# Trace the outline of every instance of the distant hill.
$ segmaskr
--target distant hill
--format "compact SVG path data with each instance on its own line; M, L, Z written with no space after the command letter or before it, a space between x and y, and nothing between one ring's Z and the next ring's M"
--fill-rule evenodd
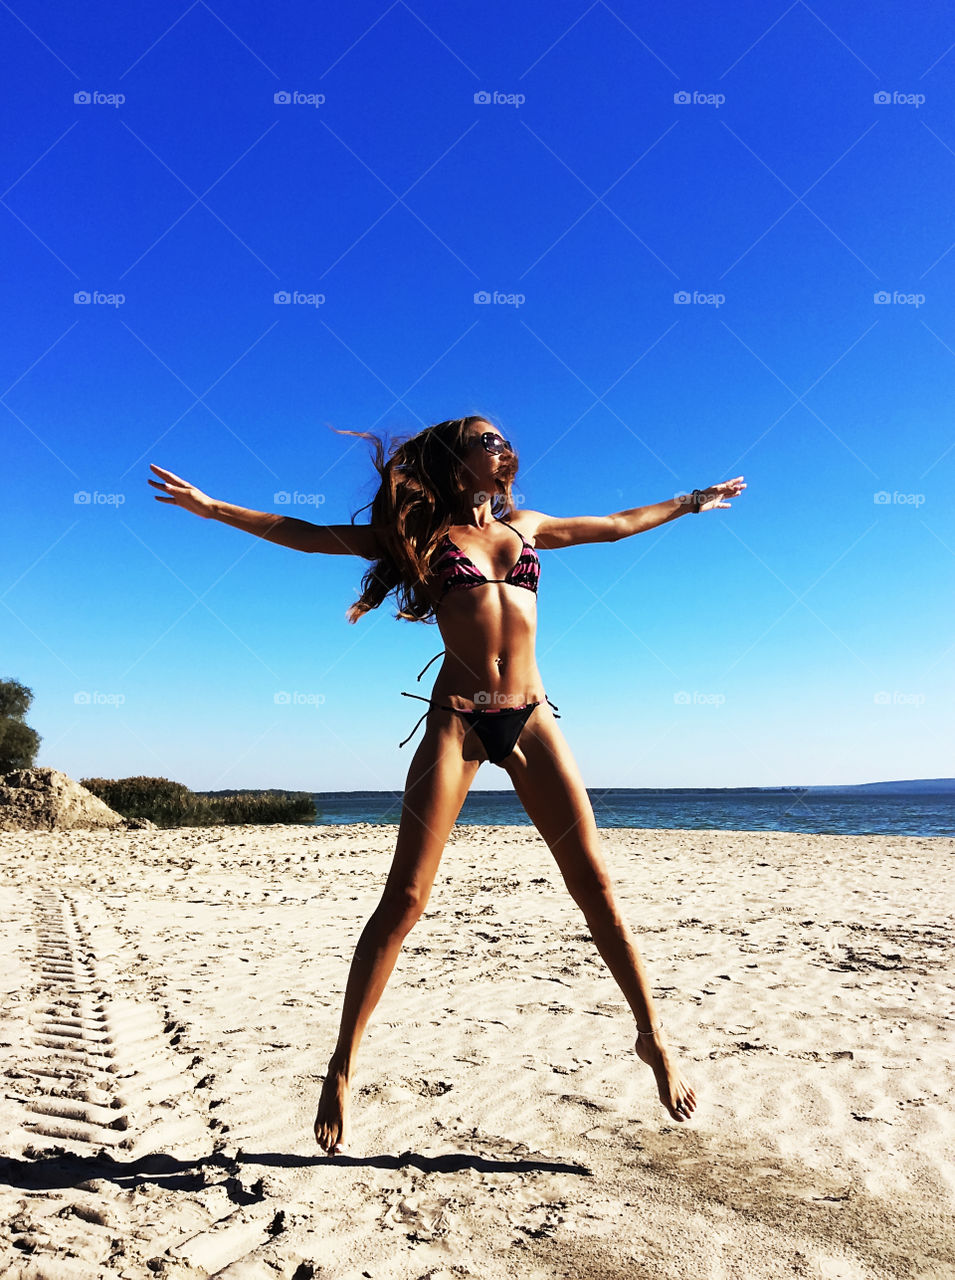
M923 779L888 781L842 786L811 786L805 789L811 794L830 792L866 792L872 794L897 794L901 795L924 794L948 794L955 793L955 778L942 778L940 779Z
M293 791L273 788L267 789L256 788L252 789L229 788L224 790L206 791L194 791L193 794L206 797L256 795L270 795L284 798L295 797L304 794L313 794L309 792Z

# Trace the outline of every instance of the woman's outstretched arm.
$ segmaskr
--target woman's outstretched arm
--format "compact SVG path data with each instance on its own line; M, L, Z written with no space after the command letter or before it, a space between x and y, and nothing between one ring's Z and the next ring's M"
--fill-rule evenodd
M618 512L603 516L579 516L557 517L526 509L522 514L536 547L543 549L558 549L587 543L617 541L659 526L690 511L691 495L685 494L659 503ZM737 496L746 486L742 476L712 485L705 489L706 499L701 506L700 511L730 507L727 499Z
M373 559L379 554L375 536L370 525L318 525L282 514L250 510L212 498L182 478L151 463L150 468L162 478L158 481L150 479L149 484L164 492L154 495L159 502L174 504L203 518L214 519L274 543L307 553L348 554Z

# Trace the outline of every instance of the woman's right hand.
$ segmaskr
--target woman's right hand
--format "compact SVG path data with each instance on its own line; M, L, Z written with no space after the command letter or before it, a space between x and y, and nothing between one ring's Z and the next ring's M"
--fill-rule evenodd
M168 496L154 495L158 501L177 505L188 511L205 518L211 518L212 500L206 494L177 475L154 464L149 464L151 469L161 477L160 481L149 479L148 484L164 491Z

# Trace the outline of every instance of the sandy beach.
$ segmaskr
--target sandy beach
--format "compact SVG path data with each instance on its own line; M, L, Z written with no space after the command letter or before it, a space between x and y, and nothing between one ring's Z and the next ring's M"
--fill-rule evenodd
M255 827L0 836L0 993L2 1278L223 1277L245 1280L458 1280L630 1277L634 1280L875 1280L955 1276L951 884L955 839L728 832L602 830L604 853L653 980L654 996L700 1104L690 1124L673 1123L658 1101L651 1072L635 1055L632 1018L536 830L516 827L456 827L423 918L409 938L360 1048L349 1154L328 1159L317 1150L311 1128L353 948L381 890L397 829L360 824L347 827Z

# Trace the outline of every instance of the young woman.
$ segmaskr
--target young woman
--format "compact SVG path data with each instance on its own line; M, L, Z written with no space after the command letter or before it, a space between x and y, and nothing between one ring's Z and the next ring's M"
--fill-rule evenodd
M427 727L408 770L393 862L379 902L359 938L348 977L338 1040L324 1081L315 1122L315 1137L326 1154L342 1151L348 1139L350 1083L362 1034L391 974L403 941L425 908L445 844L480 765L487 759L506 771L521 802L555 858L568 891L582 911L595 944L633 1012L637 1028L636 1053L653 1071L660 1100L673 1120L686 1121L697 1101L666 1041L634 936L617 906L602 854L593 811L581 776L546 695L535 657L536 596L540 567L537 550L621 540L688 513L726 507L745 487L742 476L678 498L605 516L556 517L512 506L512 487L519 463L515 452L486 419L470 416L434 425L395 445L386 460L381 441L368 433L344 432L375 441L374 463L382 481L371 505L371 524L317 526L290 517L246 510L210 498L172 473L155 466L157 498L297 550L356 555L374 562L363 576L361 596L346 614L353 623L395 591L399 618L436 621L446 649L423 719Z

